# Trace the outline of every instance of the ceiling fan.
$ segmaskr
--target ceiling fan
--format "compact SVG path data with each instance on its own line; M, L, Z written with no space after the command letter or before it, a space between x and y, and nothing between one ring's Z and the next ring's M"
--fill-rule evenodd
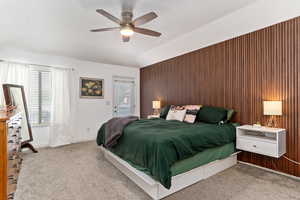
M119 30L122 36L123 42L129 42L130 38L130 36L132 36L134 32L146 35L156 37L158 37L162 34L160 33L152 30L136 27L145 24L151 21L157 17L156 13L152 12L149 13L137 18L133 20L133 13L129 11L123 11L122 14L122 20L121 20L102 9L98 9L95 11L106 17L119 25L118 27L106 28L94 29L90 31L93 32L99 32L110 31Z

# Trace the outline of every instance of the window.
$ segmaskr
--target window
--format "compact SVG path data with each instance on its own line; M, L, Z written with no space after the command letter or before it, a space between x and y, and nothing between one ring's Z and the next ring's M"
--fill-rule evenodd
M29 106L29 115L30 121L33 126L38 125L47 125L49 124L51 115L50 116L51 108L51 72L47 70L42 68L32 67L30 71L29 88L30 88L29 101L30 105Z

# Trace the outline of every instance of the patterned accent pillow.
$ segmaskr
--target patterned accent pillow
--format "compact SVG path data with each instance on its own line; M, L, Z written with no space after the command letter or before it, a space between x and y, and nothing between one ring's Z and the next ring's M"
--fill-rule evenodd
M196 119L197 115L197 114L201 108L203 106L201 105L188 105L184 106L186 110L186 114L184 120L185 122L190 123L194 123Z
M177 120L182 122L184 119L186 114L186 110L184 106L176 106L172 105L169 110L168 114L166 118L166 120Z

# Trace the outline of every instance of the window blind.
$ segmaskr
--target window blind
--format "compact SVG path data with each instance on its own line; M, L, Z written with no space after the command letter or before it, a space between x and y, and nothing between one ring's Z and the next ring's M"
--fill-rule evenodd
M51 115L50 116L51 108L51 73L50 71L34 68L30 70L30 81L29 86L30 90L29 103L30 101L29 108L30 120L31 124L36 125L45 125L49 124Z

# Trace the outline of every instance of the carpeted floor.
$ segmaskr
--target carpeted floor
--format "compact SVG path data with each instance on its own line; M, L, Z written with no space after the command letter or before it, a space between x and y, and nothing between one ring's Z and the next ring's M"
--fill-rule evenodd
M15 200L151 200L148 196L125 176L109 163L104 158L101 152L94 142L87 142L54 149L41 149L38 154L25 153L17 191ZM165 200L268 200L270 199L275 200L300 200L300 182L255 168L239 164L210 178L193 185L164 199Z

